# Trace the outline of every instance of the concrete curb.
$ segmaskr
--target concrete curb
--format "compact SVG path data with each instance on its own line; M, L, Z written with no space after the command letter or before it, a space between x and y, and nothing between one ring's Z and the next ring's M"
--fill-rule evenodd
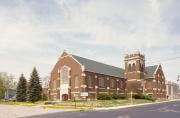
M99 108L94 108L94 110L108 110L119 109L123 108L121 109L125 108L129 108L141 106L151 105L158 104L171 102L176 101L180 101L180 99L175 99L177 100L173 100L158 102L149 103L141 104L128 105L122 106L113 107Z

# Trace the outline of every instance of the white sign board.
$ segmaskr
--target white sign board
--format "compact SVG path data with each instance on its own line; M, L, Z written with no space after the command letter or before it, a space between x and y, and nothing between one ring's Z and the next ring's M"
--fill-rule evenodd
M88 92L82 92L81 91L80 96L84 97L88 96Z

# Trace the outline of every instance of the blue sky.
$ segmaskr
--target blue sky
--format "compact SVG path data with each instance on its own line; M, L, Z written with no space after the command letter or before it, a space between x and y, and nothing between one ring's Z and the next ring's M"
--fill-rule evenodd
M109 64L119 67L124 68L124 63L123 61L124 55L138 51L142 52L146 57L147 66L161 63L167 80L175 81L178 74L180 74L178 67L180 67L180 59L165 61L170 58L180 57L180 18L179 14L180 8L180 0L0 0L0 60L0 71L3 72L5 71L14 74L17 78L23 72L28 78L34 66L35 66L39 69L40 76L45 76L49 74L64 49L68 50L71 53Z

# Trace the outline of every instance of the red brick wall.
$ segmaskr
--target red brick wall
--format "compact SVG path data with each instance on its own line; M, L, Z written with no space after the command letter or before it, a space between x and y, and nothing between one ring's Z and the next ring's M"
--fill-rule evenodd
M76 92L80 91L80 87L84 78L82 75L82 72L81 65L74 60L71 56L67 56L67 54L63 54L63 57L58 60L58 61L54 67L51 73L50 88L50 99L53 100L54 98L59 99L60 99L59 96L59 89L58 89L60 85L60 75L59 70L65 65L71 68L70 73L70 84L69 82L70 87L69 92L69 97L72 98L71 94L70 93L72 92ZM80 81L79 88L75 88L74 85L74 80L75 76L79 76ZM57 81L55 89L54 88L53 82L55 79L56 83Z

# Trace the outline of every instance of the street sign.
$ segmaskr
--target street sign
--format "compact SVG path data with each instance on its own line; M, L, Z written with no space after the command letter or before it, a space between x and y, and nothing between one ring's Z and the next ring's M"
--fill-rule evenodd
M82 92L81 91L80 96L84 97L88 96L88 92Z

